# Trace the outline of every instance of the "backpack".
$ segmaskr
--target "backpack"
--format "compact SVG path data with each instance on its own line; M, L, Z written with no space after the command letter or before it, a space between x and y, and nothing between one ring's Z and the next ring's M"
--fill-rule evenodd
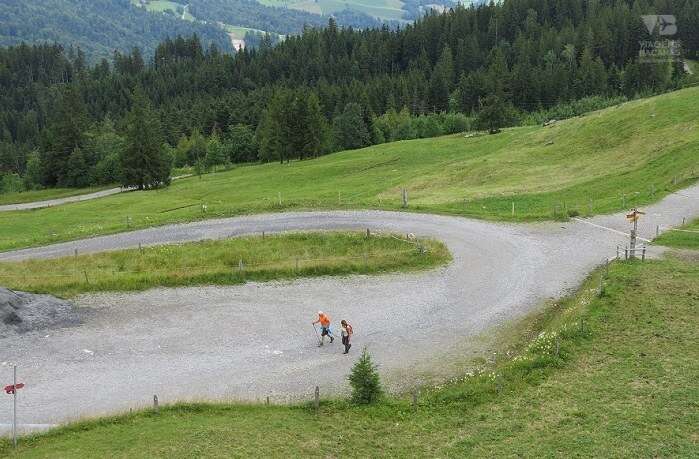
M349 335L351 336L353 333L353 329L351 325L349 324L347 324L346 328Z

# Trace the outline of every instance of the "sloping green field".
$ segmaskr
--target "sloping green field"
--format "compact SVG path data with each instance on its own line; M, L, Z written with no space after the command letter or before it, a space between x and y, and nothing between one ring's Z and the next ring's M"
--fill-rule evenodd
M39 210L0 213L0 250L31 246L176 222L253 213L303 209L371 208L397 210L402 208L401 188L406 188L409 196L408 210L468 216L487 219L528 221L560 218L565 215L607 213L657 201L668 193L694 183L699 169L699 88L691 88L660 96L631 102L545 127L533 126L506 129L499 135L468 137L461 135L384 144L360 150L343 152L308 161L240 167L231 171L178 180L166 189L144 192L132 192L92 201Z
M348 9L354 11L362 13L385 20L398 20L402 19L404 14L403 3L399 0L259 0L260 3L268 6L292 8L316 14L329 15Z
M674 228L664 233L653 242L666 246L678 248L699 249L699 218L679 228Z

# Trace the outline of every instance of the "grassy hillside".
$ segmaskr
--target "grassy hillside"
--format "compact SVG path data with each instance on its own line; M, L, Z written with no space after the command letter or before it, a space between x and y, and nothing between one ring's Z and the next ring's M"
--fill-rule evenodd
M400 0L258 0L264 5L278 7L286 7L305 11L316 14L329 15L347 9L359 12L385 20L402 20L404 15L403 4Z
M664 233L658 238L654 242L661 245L677 248L699 249L699 218L683 226Z
M631 102L546 127L532 126L508 129L497 135L466 138L462 135L378 145L363 150L343 152L308 161L242 167L226 172L175 181L168 189L145 192L132 192L93 201L28 212L10 212L0 215L0 250L36 245L168 223L242 214L298 209L370 208L399 210L402 206L401 189L408 189L410 211L433 212L503 220L538 220L559 218L565 214L607 213L659 200L668 193L694 182L699 171L699 111L699 88L691 88L660 96Z
M228 285L247 282L329 275L370 274L394 271L411 271L430 268L449 262L451 258L448 249L442 243L431 240L407 241L391 235L373 235L367 239L366 234L331 232L327 233L297 233L268 236L258 236L115 251L55 259L5 263L0 263L0 285L11 289L69 297L86 292L143 290L159 286L169 287L195 285Z
M699 373L699 319L695 311L699 297L699 265L696 260L670 259L647 263L633 262L612 264L603 297L596 296L597 278L594 274L575 296L556 304L529 325L530 340L524 334L520 343L500 353L495 364L480 363L474 374L444 386L423 391L417 412L413 412L407 398L391 398L373 407L354 407L342 401L323 402L318 416L307 406L214 405L181 405L155 413L149 411L73 425L46 435L22 440L19 451L13 455L8 441L0 442L0 452L16 457L261 457L565 457L696 457L696 427L699 423L699 391L696 384Z

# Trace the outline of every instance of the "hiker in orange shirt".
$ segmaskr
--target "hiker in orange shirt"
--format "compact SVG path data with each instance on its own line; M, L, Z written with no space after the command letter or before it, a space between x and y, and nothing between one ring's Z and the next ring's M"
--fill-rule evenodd
M330 326L331 322L329 317L321 311L318 311L318 319L312 323L314 324L320 324L321 328L321 339L319 345L321 347L324 343L324 338L326 335L330 337L330 343L333 343L334 339Z

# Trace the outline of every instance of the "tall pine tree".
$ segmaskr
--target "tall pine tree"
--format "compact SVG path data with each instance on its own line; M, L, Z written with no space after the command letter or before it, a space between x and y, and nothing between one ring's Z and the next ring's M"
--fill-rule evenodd
M124 186L134 186L141 190L170 184L172 161L163 147L163 138L160 121L152 109L150 104L141 89L136 89L133 96L132 108L128 115L128 126L126 135L127 145L121 156L121 162Z

